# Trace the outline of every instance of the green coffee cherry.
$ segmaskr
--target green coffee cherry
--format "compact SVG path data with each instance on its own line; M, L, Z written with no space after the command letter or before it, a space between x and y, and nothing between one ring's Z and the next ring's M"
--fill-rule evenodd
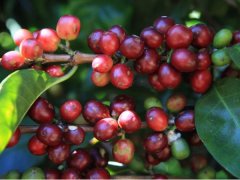
M229 177L227 173L223 170L221 170L217 172L216 175L216 179L228 179Z
M10 171L3 177L6 179L19 179L21 175L18 171L14 170Z
M230 44L231 40L232 40L232 36L233 36L231 31L228 29L222 29L216 33L213 40L213 46L216 48L222 48Z
M211 57L212 59L213 64L216 66L223 66L229 64L230 64L231 60L225 49L219 49L221 50L217 50L213 52Z
M197 178L200 179L214 179L216 175L216 173L214 169L212 167L208 166L209 167L206 167L200 171L199 172L197 175Z
M154 97L149 97L144 101L144 105L145 109L148 109L152 107L158 107L162 108L162 104L160 100L158 98Z
M190 152L189 145L187 143L185 139L181 138L178 139L172 142L171 146L171 150L173 157L174 157L179 160L182 160L187 158L188 156L189 158Z
M136 155L135 155L131 162L128 166L130 169L136 172L144 172L145 170L145 166L144 162L141 158Z
M31 168L30 168L23 173L22 175L22 179L45 179L45 175L42 169L37 167L33 167Z

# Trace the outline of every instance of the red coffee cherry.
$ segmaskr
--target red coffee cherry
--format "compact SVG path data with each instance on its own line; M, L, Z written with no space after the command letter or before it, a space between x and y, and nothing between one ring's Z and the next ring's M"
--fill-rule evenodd
M22 56L21 55L19 52L15 51L10 51L6 53L2 56L1 64L4 69L9 70L11 71L16 70L23 66L25 61L24 57Z
M31 107L28 112L28 114L32 120L33 119L35 122L40 123L50 123L53 119L55 115L55 113L53 105L51 104L45 99L41 97L39 97L34 103Z
M113 65L113 61L112 58L106 55L98 55L93 59L92 64L92 66L93 70L101 73L106 73L110 71Z
M190 137L189 139L189 143L193 146L197 146L202 145L202 142L200 138L196 132L193 132Z
M46 66L45 71L52 77L60 77L64 76L64 72L61 66L59 65L51 65L47 67Z
M35 59L39 57L43 54L43 50L40 44L37 40L33 39L26 39L22 41L20 45L20 52L22 56L28 59L32 59L31 60Z
M192 110L188 110L184 111L178 114L178 115L175 120L175 124L178 130L184 132L190 132L194 130L195 128L194 115L194 111Z
M205 167L207 166L208 162L207 157L204 155L198 154L196 154L192 156L190 162L192 171L194 172L198 172L199 171Z
M110 105L111 116L116 118L123 112L127 110L135 110L135 106L136 106L133 98L127 95L121 94L123 95L119 95L114 98Z
M120 46L120 51L122 54L124 56L129 59L133 59L132 60L137 58L141 56L144 50L144 42L140 39L141 38L135 35L131 35L133 36L129 36L124 39Z
M33 35L29 30L25 29L20 29L16 31L13 36L13 39L16 45L19 46L23 40L33 38Z
M51 146L55 146L61 143L63 134L62 131L57 125L53 124L41 124L38 129L37 132L37 138L42 142L47 145Z
M80 102L76 100L69 100L65 102L61 105L60 110L60 115L64 121L69 122L67 123L71 123L77 119L80 115L82 111L82 106Z
M166 34L169 29L170 28L175 24L174 20L171 18L166 16L162 16L160 17L154 21L154 28L159 32L163 34Z
M209 46L212 42L213 38L213 34L211 30L209 29L207 25L202 24L198 24L193 26L192 25L191 30L193 34L193 39L192 44L197 47L200 48L204 48Z
M34 155L44 155L47 151L47 145L43 143L43 142L38 139L36 135L35 135L29 140L28 144L28 148L30 152Z
M152 48L156 48L160 47L163 41L163 36L156 30L152 27L146 27L148 28L144 28L141 33L140 36L148 47Z
M94 129L94 137L100 141L106 141L111 139L117 135L118 129L118 124L116 120L112 118L105 118L100 120L95 124Z
M19 141L21 136L21 132L19 127L18 127L13 134L7 145L7 149L8 148L15 146Z
M182 79L181 73L175 69L170 65L166 63L162 64L161 64L158 71L158 76L159 80L164 87L167 88L173 89L177 87L181 83Z
M166 135L162 133L154 133L150 135L146 138L145 137L144 144L144 148L145 148L147 152L152 153L153 153L163 150L168 144L168 140Z
M70 154L70 146L66 144L62 143L59 144L59 145L51 147L48 148L48 158L55 164L60 164L64 162L66 160L67 160Z
M79 34L81 25L80 21L77 17L70 15L63 15L65 16L61 16L57 23L56 30L57 34L61 39L68 40L73 40L77 38Z
M59 179L60 177L60 171L56 169L48 169L45 171L45 175L46 179Z
M114 143L112 152L114 159L118 162L125 164L129 164L132 160L134 156L135 148L133 142L128 139L120 139Z
M36 39L38 40L36 41L38 41L45 52L53 52L57 50L58 48L58 44L60 43L60 39L55 31L55 30L49 28L45 28L41 30L40 30L38 35Z
M118 118L118 123L120 128L121 128L127 133L132 133L140 129L141 127L141 120L137 113L133 111L127 110L125 111L123 111Z
M164 131L168 126L168 116L163 109L162 109L158 107L153 107L149 109L148 110L145 117L147 123L150 128L155 131Z
M117 64L113 66L110 73L110 80L112 84L116 87L120 89L127 89L131 87L133 83L134 77L134 75L132 71L127 65L123 64Z
M91 170L87 173L86 178L87 179L111 179L111 177L109 173L106 169L102 168L95 168Z
M65 131L63 135L66 142L70 144L76 145L80 145L82 142L83 144L83 142L85 138L85 132L79 125L78 127L74 126L68 126L68 129Z
M156 165L160 163L161 161L156 157L152 154L147 152L146 152L145 156L146 162L150 165Z
M84 171L87 167L88 168L91 163L91 158L90 154L85 150L80 148L78 149L74 151L73 151L69 158L67 162L68 162L68 166L72 168L74 168L80 171Z
M187 104L187 99L185 95L177 93L178 94L172 94L167 100L166 104L167 108L169 111L174 113L179 112L184 109L184 108Z
M177 24L173 26L167 31L166 37L166 41L168 46L169 47L173 49L183 48L187 48L191 43L193 38L193 35L191 30L185 26L183 25Z
M207 70L196 71L192 74L191 79L191 86L193 90L197 93L205 93L210 87L212 83L212 75L210 71L206 69Z
M150 49L145 49L143 55L134 62L134 66L135 70L139 73L147 74L151 74L157 71L159 64L160 60L160 56L158 54L156 50Z
M89 35L88 40L88 45L91 50L95 53L102 53L100 48L99 41L100 43L100 39L104 31L100 29L97 29Z
M233 34L232 40L232 44L235 44L240 43L240 31L235 31Z
M96 167L106 167L108 165L109 157L107 150L102 147L95 147L91 149L90 150L90 154L93 160L93 165Z
M204 70L209 68L211 64L211 59L210 54L207 49L200 49L202 50L198 51L196 61L197 59L197 70Z
M68 168L64 170L61 175L61 179L80 179L80 177L79 173L76 169L72 168Z
M175 68L181 72L193 72L197 67L196 54L191 51L187 49L177 49L175 50L174 50L171 56L171 63Z
M126 36L126 32L125 31L122 27L118 25L115 25L113 26L108 30L116 34L119 40L120 44L121 44L123 40L124 40Z
M96 71L92 71L91 76L91 80L94 85L98 87L103 87L107 85L110 81L110 74L109 72L105 73L100 73Z
M169 146L165 147L164 149L154 153L155 156L161 161L167 161L171 156L171 150Z
M100 40L99 41L99 45L102 53L108 55L112 56L111 55L115 54L118 49L120 44L119 41L119 40L116 34L110 31L106 31L108 32L104 32L101 36Z
M156 90L160 92L164 91L166 89L160 81L158 76L158 72L157 74L156 72L148 76L148 81L151 86Z
M101 103L101 102L94 100L90 100L84 105L83 112L83 116L85 120L91 124L95 124L97 121L101 119L110 117L110 113L108 107Z

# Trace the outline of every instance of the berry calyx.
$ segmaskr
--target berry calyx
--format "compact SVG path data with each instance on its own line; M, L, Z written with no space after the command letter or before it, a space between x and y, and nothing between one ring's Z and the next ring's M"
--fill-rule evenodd
M67 123L71 123L77 119L80 115L82 111L82 106L80 102L76 100L69 100L65 102L61 105L60 110L60 115L64 121L69 122Z

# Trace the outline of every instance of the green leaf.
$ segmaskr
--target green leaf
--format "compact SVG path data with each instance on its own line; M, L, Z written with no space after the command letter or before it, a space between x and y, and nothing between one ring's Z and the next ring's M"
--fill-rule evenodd
M231 173L235 176L239 178L240 176L240 165L239 167L240 158L239 154L240 146L239 139L240 141L240 80L233 78L227 78L218 81L213 85L212 89L197 102L195 109L195 119L196 127L198 134L206 147L216 160Z
M240 45L236 45L228 48L227 49L228 54L237 67L240 68Z
M0 106L1 104L0 113L1 118L0 123L0 153L2 152L7 144L16 128L26 114L28 110L37 98L45 91L51 87L61 82L66 80L72 76L75 72L77 70L77 66L71 69L66 75L60 78L55 78L51 77L46 73L42 71L30 70L18 70L11 74L2 81L0 85Z

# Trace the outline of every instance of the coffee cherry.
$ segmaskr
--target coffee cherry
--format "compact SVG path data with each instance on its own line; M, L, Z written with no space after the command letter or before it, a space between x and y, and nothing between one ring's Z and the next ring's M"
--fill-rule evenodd
M38 129L37 132L37 138L45 144L51 146L55 146L61 143L63 133L62 132L62 131L57 125L53 124L41 124Z
M22 41L20 45L20 52L22 56L28 59L32 59L31 60L35 59L39 57L43 54L43 50L38 41L34 39L26 39Z
M163 179L167 179L169 178L165 175L159 174L155 174L152 179L163 180Z
M8 179L20 179L21 177L21 175L19 171L15 170L12 170L10 171L5 175L1 178Z
M179 112L187 105L187 101L186 97L182 94L176 93L178 94L172 94L167 100L166 104L167 108L169 111L174 113Z
M110 74L108 73L100 73L96 71L92 71L91 76L91 80L94 85L98 87L103 87L107 85L110 81Z
M64 162L69 157L70 153L70 146L66 144L62 143L56 146L50 147L48 149L48 156L51 161L55 164L60 164Z
M212 53L211 57L212 61L215 66L224 66L230 64L231 60L230 56L228 54L226 49L219 49L221 50L217 50Z
M113 26L108 30L116 34L119 40L120 44L121 44L123 40L124 40L126 36L126 32L125 31L122 27L118 25L115 25Z
M177 49L175 50L174 50L171 56L171 63L175 68L181 72L193 72L197 67L196 54L191 51L187 49Z
M113 146L113 150L112 151L114 159L118 162L125 164L129 164L132 160L134 156L134 154L135 148L133 142L128 139L121 139L117 141L116 141Z
M80 102L76 100L69 100L65 102L61 105L60 110L60 115L62 118L64 120L69 123L71 123L77 119L80 115L82 111L82 106Z
M240 43L240 31L235 31L233 34L232 40L232 44L235 44Z
M153 166L158 164L162 161L160 160L152 154L150 153L146 153L145 156L146 161L149 165L153 165Z
M156 90L160 92L164 91L166 89L160 81L158 77L158 73L154 73L148 76L148 81L151 86Z
M193 34L193 39L192 44L195 46L199 48L204 48L209 46L212 42L213 38L213 34L210 29L206 25L202 24L198 24L193 26L192 25L191 30Z
M197 146L202 144L202 142L197 133L195 132L193 133L192 134L189 139L189 143L193 146Z
M123 64L117 64L113 66L110 73L110 79L112 84L116 87L120 89L127 89L131 87L133 83L134 77L134 75L132 71L127 65Z
M181 73L175 69L170 65L166 63L165 63L161 65L160 66L158 72L158 76L159 80L164 87L167 88L173 89L177 87L181 83L182 79Z
M166 41L168 46L169 47L173 49L183 48L187 48L191 43L193 38L193 34L191 30L185 26L183 25L177 24L173 26L167 31L166 37Z
M56 30L57 34L61 39L68 40L73 40L77 38L78 37L81 25L80 21L77 17L70 15L63 15L65 16L61 16L57 23Z
M91 50L96 53L102 53L100 48L99 41L100 43L100 39L104 31L100 29L97 29L89 35L88 40L88 45Z
M171 150L173 157L174 157L179 160L182 160L187 158L187 156L188 158L190 154L190 150L188 145L186 141L184 140L186 139L180 138L172 142L171 146Z
M197 66L197 70L204 70L209 68L211 64L211 58L209 53L207 49L203 49L197 52L199 53L196 54Z
M83 116L86 121L92 124L94 124L99 120L105 118L110 117L110 113L108 107L103 104L102 103L95 100L89 100L85 105L83 111Z
M94 129L94 137L100 141L106 141L111 139L117 135L118 129L118 124L116 120L112 118L105 118L100 120L95 124Z
M113 61L112 58L106 55L98 55L93 59L92 64L92 66L93 70L101 73L106 73L110 71L113 65Z
M19 141L21 136L21 132L19 127L18 127L13 134L7 145L7 149L8 148L15 146Z
M91 170L87 173L86 178L87 179L91 179L89 180L94 179L111 179L109 172L105 169L103 168L95 168Z
M168 144L168 140L166 135L162 133L154 133L150 135L146 138L145 137L144 144L144 148L145 148L147 152L152 153L160 151L164 149Z
M22 174L21 180L22 179L45 179L45 175L42 169L37 167L32 167L28 169Z
M194 111L192 110L188 110L184 111L178 114L178 115L175 120L175 124L178 130L184 132L190 132L194 130L195 128L194 115Z
M79 125L78 127L74 126L68 126L68 129L67 129L65 133L64 131L64 135L63 135L66 142L74 145L80 145L82 142L83 144L83 142L85 138L85 132Z
M154 153L155 156L161 161L167 161L171 156L171 150L169 146L166 147L162 150Z
M90 150L90 154L93 160L93 165L96 167L106 167L108 164L109 156L106 150L102 147L95 147Z
M53 105L51 104L45 99L41 97L39 97L34 103L31 107L28 112L28 114L32 120L33 119L35 122L40 123L48 123L52 121L55 115L55 113Z
M116 96L113 100L110 105L111 116L117 118L123 111L130 110L135 110L135 106L136 106L133 98L129 96L125 95L120 95Z
M20 55L20 53L16 51L10 51L6 53L2 56L1 64L4 69L9 70L11 71L16 70L23 66L25 61L24 57Z
M62 77L64 74L64 72L61 66L59 65L51 65L47 67L44 69L51 77Z
M128 110L124 111L123 111L118 118L118 121L119 127L123 129L126 133L132 133L140 129L141 127L141 120L139 116L138 116L136 112Z
M135 35L131 35L133 36L129 36L124 39L120 46L120 51L122 54L124 56L129 59L134 59L139 58L142 54L144 50L144 42L140 39L141 38Z
M195 172L197 172L207 166L207 162L208 164L206 156L199 154L196 155L192 156L190 161L191 165L191 169Z
M161 45L163 41L163 38L161 34L156 30L152 27L146 27L148 28L144 28L141 33L140 36L148 47L153 48L159 48Z
M118 49L120 45L119 40L116 34L110 31L106 31L108 32L104 32L101 36L100 40L99 41L99 45L102 53L107 54L105 55L110 55L110 56L114 54L115 54Z
M145 117L147 123L150 128L155 131L164 131L168 126L168 117L166 113L165 114L164 110L158 107L153 107L149 109L148 110Z
M59 179L60 177L60 171L56 169L47 169L45 172L45 178L48 179Z
M49 28L45 28L45 29L40 30L38 35L36 39L38 40L36 41L38 41L45 52L53 52L57 50L58 48L58 44L60 43L60 39L55 31L55 30Z
M215 48L219 48L219 49L229 45L232 39L233 34L232 33L229 29L222 29L218 31L215 35L213 41L213 45Z
M84 171L90 164L91 163L91 159L90 155L87 150L81 149L80 148L74 151L73 152L70 156L68 160L68 166L72 168L75 168L80 171Z
M193 90L197 93L204 93L208 90L212 83L212 75L210 71L208 70L201 70L203 71L198 71L194 72L192 76L191 77L191 86Z
M200 179L215 179L216 173L215 169L211 168L213 167L208 166L206 167L199 172L198 171L197 178Z
M169 29L170 28L175 24L174 20L171 18L166 16L162 16L160 17L154 21L154 28L159 32L163 34L166 34Z
M34 155L42 155L46 153L47 151L47 145L40 141L37 137L38 136L31 136L33 137L29 140L28 144L28 148L30 152Z
M80 178L79 174L77 170L73 168L68 168L64 170L61 175L61 179L80 179Z
M157 71L160 60L160 56L158 54L156 50L150 49L145 49L143 55L134 62L135 64L134 63L135 70L139 73L147 74L151 74Z
M16 31L13 36L13 39L16 45L19 46L23 40L33 38L33 35L29 30L25 29L20 29Z

